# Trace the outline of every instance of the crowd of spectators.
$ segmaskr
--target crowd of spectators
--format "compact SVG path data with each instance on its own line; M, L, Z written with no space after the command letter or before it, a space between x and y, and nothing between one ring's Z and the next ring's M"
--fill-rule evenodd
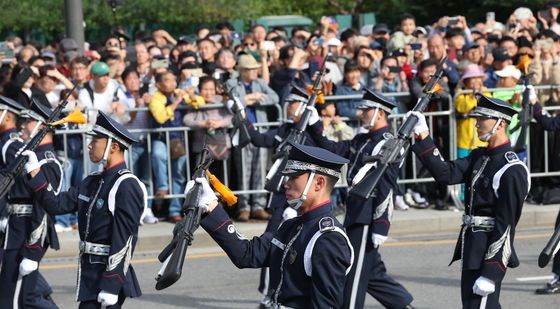
M216 160L212 168L220 177L227 177L235 190L262 190L269 155L268 151L250 145L242 149L232 149L229 133L232 117L224 102L234 96L245 105L249 122L266 124L281 119L277 106L281 107L292 86L307 87L326 58L327 73L321 84L324 95L360 95L365 87L387 94L397 103L396 113L404 113L411 109L422 94L422 90L444 56L442 88L428 106L427 111L454 110L457 118L457 150L459 158L465 156L474 148L484 144L477 139L475 125L467 116L476 105L475 94L482 93L500 98L520 109L521 99L521 71L515 66L523 54L533 59L529 68L533 84L556 85L560 83L560 1L550 1L540 12L533 12L527 8L516 8L508 19L501 22L489 11L484 21L469 21L463 16L442 16L430 25L418 26L413 15L403 14L398 25L380 24L365 26L360 29L340 29L334 18L323 17L316 28L295 27L289 32L280 27L269 28L255 24L247 33L237 32L229 22L221 22L213 27L201 27L194 33L175 38L162 28L151 32L138 31L131 35L118 27L101 41L86 43L84 55L80 54L77 43L69 37L46 45L14 36L7 38L5 46L15 54L13 59L1 52L0 93L27 106L32 99L53 108L68 94L70 108L86 109L91 124L100 109L130 129L151 129L150 133L135 131L139 142L131 150L129 166L155 197L150 206L156 216L149 212L145 223L157 223L156 215L174 222L180 219L181 199L175 197L182 194L188 166L193 167L205 143ZM360 99L341 99L320 108L326 135L334 139L348 139L360 131L358 124ZM57 150L66 167L66 185L77 185L84 173L101 168L83 162L85 139L81 134L69 134L57 139ZM400 190L395 202L398 209L428 206L423 194L431 200L443 199L440 190L414 185ZM263 194L241 195L237 211L251 214L252 219L267 219L267 196ZM449 120L433 118L431 125L438 145L449 155ZM539 92L539 100L545 105L557 105L560 95L557 88ZM69 216L57 218L58 229L69 229L76 219ZM519 88L488 93L487 88ZM401 177L411 173L412 164L407 164ZM440 201L436 206L443 209L446 204ZM187 127L193 131L172 130ZM391 93L410 93L394 97ZM75 83L77 91L69 93ZM454 101L448 100L461 91Z

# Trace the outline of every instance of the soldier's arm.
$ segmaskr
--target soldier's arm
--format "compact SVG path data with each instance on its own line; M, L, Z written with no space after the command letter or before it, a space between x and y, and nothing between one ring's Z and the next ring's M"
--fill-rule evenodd
M523 203L528 193L529 187L528 177L526 169L521 165L515 165L508 168L504 174L500 177L499 183L493 183L493 187L498 196L497 200L495 221L495 225L488 242L490 244L486 252L482 266L481 275L496 282L500 280L504 277L512 251L516 225L522 210ZM494 176L494 182L496 182L496 176Z
M267 148L272 148L277 146L282 140L282 138L278 136L279 129L272 129L263 133L259 132L249 120L245 120L245 124L248 130L249 134L251 138L251 142L254 146L258 147Z
M470 165L471 156L451 161L444 161L444 160L439 150L435 145L431 137L428 136L420 140L416 140L416 142L411 148L426 167L437 182L445 184L457 184L466 182L466 175Z
M535 119L542 125L545 130L552 131L560 131L560 116L552 117L542 113L543 111L541 105L537 102L534 107L534 109L533 114Z
M235 266L239 268L258 268L268 265L268 254L273 236L273 233L265 233L259 237L255 237L249 240L237 231L232 221L222 207L217 207L212 211L205 215L201 221L201 225L226 253Z
M319 121L314 124L307 127L307 131L314 141L318 147L326 149L339 155L345 157L347 157L350 151L352 140L339 141L339 142L332 141L323 135L323 131L324 129L321 121Z
M105 271L102 276L99 288L113 294L119 294L122 286L127 280L126 276L137 239L138 232L138 228L143 211L146 197L138 181L133 178L128 178L121 182L116 193L113 206L111 200L107 201L109 209L113 216L113 220L111 240L108 262Z
M38 201L33 202L33 208L31 218L31 233L25 241L24 245L21 251L23 257L39 262L46 251L46 240L49 227L53 228L53 218L47 214ZM54 163L42 165L42 169L49 183L57 186L52 188L56 196L59 192L60 186L62 179L62 171Z
M64 214L78 211L77 210L79 193L78 188L72 187L67 191L56 194L55 189L55 184L50 183L45 171L41 168L36 170L31 173L27 185L33 193L34 198L41 207L48 213L52 215Z
M318 238L313 249L314 254L312 254L311 263L312 268L311 279L312 283L311 292L311 308L340 308L342 304L344 285L346 273L352 262L351 251L348 243L340 233L336 232L326 232Z

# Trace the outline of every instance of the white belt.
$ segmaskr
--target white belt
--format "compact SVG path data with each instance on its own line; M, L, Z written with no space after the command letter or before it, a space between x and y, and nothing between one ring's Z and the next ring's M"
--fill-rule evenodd
M29 204L9 204L8 206L8 210L9 214L18 215L28 215L32 214L32 211L33 205Z
M492 228L495 226L495 220L493 217L481 216L477 216L463 215L462 219L464 224L470 227Z
M80 241L79 244L79 249L81 253L90 254L94 255L107 256L109 255L111 246L110 245L100 244L93 243L85 241Z

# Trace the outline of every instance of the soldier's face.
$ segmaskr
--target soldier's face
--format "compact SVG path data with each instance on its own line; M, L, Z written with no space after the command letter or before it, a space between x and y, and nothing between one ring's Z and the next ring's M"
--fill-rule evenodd
M108 140L107 138L95 137L94 136L88 146L89 153L89 157L91 162L96 163L100 162L103 158L103 156Z
M291 200L300 198L304 190L307 183L308 178L310 174L308 173L298 175L289 177L288 180L284 186L286 190L285 194L287 200Z
M497 120L492 118L486 117L477 117L476 120L476 125L478 136L481 136L491 131Z
M29 119L27 119L21 124L20 129L22 135L21 138L25 141L29 140L32 136L31 135L33 130L36 126L37 125L37 121Z

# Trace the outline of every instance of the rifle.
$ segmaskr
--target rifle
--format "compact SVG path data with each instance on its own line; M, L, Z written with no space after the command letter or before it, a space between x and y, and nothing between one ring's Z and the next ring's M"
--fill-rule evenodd
M226 102L226 106L232 114L233 116L232 122L233 126L232 137L232 145L235 147L243 148L252 141L248 130L246 126L244 121L245 117L245 113L243 110L243 106L238 97L233 94L233 88L228 91L228 96L229 100Z
M287 164L288 156L292 148L291 144L303 144L305 135L304 133L309 121L312 111L306 108L302 114L299 122L295 123L287 137L279 144L273 157L274 163L266 176L265 190L278 193L282 192L283 181L285 176L281 175L280 173ZM305 107L314 107L320 93L319 88L326 71L326 63L331 54L329 54L324 60L311 89L311 95Z
M195 182L193 188L187 193L182 211L184 218L176 224L173 231L173 239L161 252L158 256L159 261L163 263L161 268L156 277L156 290L161 290L170 286L180 279L187 249L191 244L194 238L194 233L199 226L202 213L202 210L197 206L203 189L202 184ZM213 175L207 169L213 161L209 154L209 150L206 146L200 155L198 164L193 174L193 179L201 177L208 177L212 186L220 195L223 200L230 206L237 202L237 197Z
M14 184L15 180L20 174L28 160L27 156L21 154L22 152L27 150L34 151L39 145L47 133L55 131L57 125L68 122L73 123L86 123L86 117L78 110L76 110L66 117L58 121L54 122L58 117L67 104L69 95L73 93L77 85L76 84L61 103L55 108L47 120L43 129L39 130L35 136L29 141L19 153L14 160L10 162L6 168L0 171L0 199L4 198ZM35 104L39 104L34 98L32 99Z
M513 148L516 153L523 152L526 148L527 131L531 121L532 117L532 106L530 103L530 90L528 86L530 85L530 75L528 72L528 68L531 62L530 58L526 55L524 55L520 58L520 62L515 66L523 72L523 78L524 90L522 96L522 108L518 115L519 121L514 128L510 129L510 134L518 130L521 130L517 140Z
M560 226L558 226L552 236L549 240L546 245L541 252L538 259L538 264L540 268L546 267L549 262L557 253L560 249Z
M406 119L397 132L397 136L389 139L382 146L378 154L371 156L365 156L363 160L363 164L377 162L377 166L372 170L370 169L360 181L352 187L349 193L354 196L363 199L367 199L371 197L376 186L390 164L400 164L405 157L410 146L410 136L413 129L418 120L414 115ZM413 109L413 111L423 112L425 108L430 101L434 93L442 89L438 82L443 75L443 65L448 57L444 57L438 65L436 73L433 75L425 86L423 90L425 94L417 103Z

